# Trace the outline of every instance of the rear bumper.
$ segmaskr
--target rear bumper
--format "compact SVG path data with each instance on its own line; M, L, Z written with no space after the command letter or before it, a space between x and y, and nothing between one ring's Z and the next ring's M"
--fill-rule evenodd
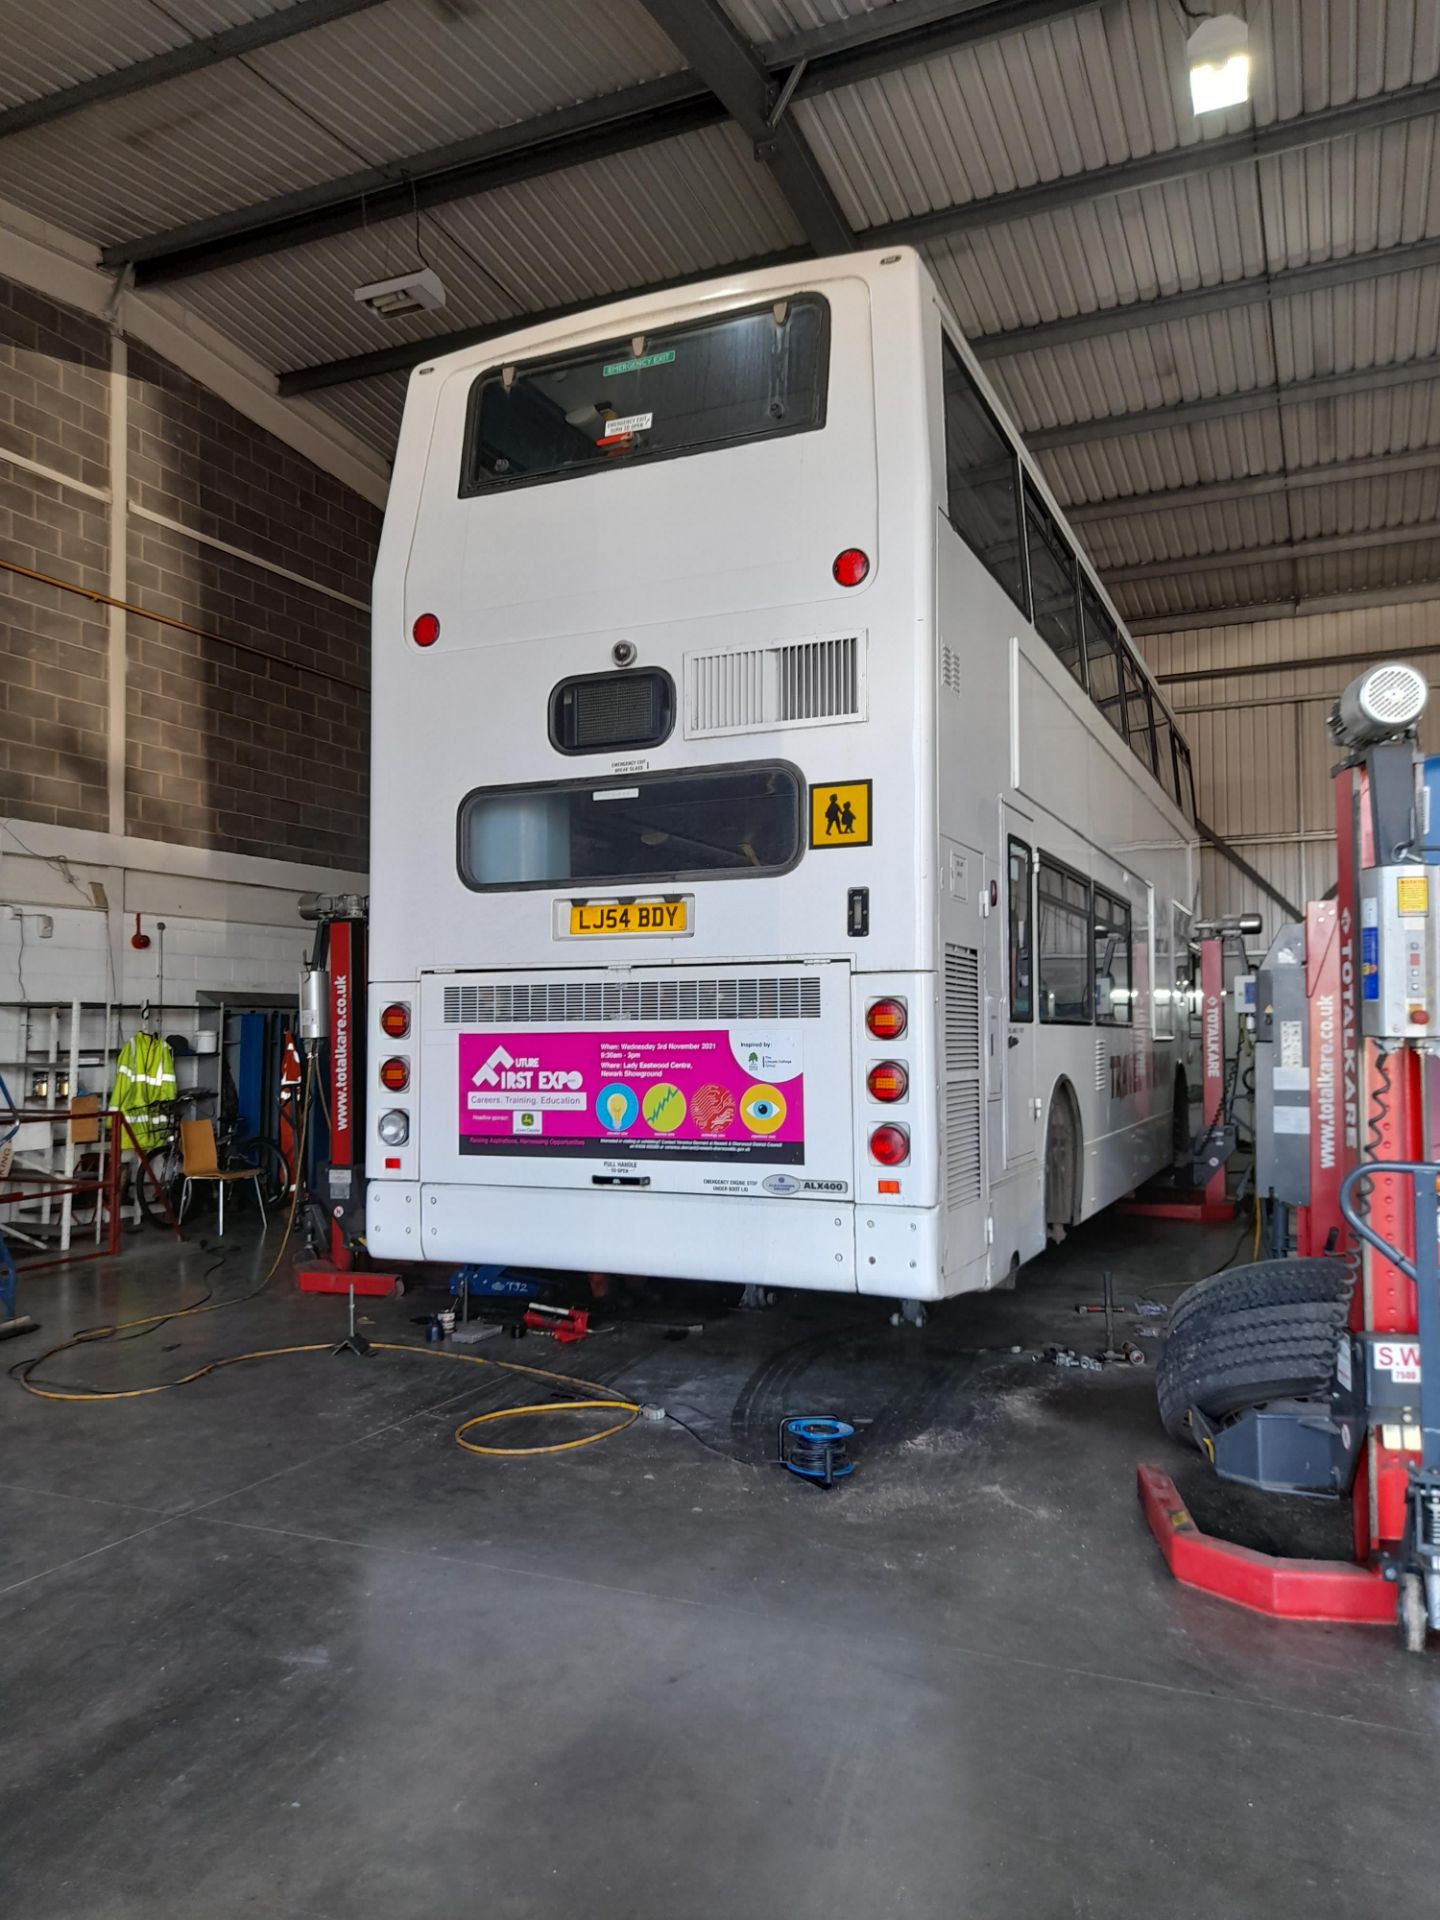
M941 1295L940 1218L937 1209L865 1208L849 1201L673 1194L646 1191L421 1184L380 1180L368 1183L367 1243L371 1256L384 1260L498 1263L842 1292L931 1300Z

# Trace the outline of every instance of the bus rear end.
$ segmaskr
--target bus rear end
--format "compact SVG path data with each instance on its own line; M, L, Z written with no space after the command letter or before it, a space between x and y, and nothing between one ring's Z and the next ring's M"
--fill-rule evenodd
M368 1238L377 1257L513 1263L932 1297L941 1289L935 988L931 525L935 496L921 345L925 281L911 254L778 270L611 309L454 355L413 375L376 580Z

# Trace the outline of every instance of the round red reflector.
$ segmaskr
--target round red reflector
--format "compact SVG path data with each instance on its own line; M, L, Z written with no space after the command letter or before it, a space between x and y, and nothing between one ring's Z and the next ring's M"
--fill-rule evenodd
M403 1039L408 1035L410 1028L410 1006L406 1003L391 1003L382 1010L380 1021L382 1031L388 1038Z
M392 1092L402 1092L408 1087L410 1076L409 1062L405 1058L397 1056L385 1060L380 1069L379 1077L383 1087Z
M902 999L884 998L871 1003L866 1014L866 1025L871 1035L881 1039L894 1039L903 1035L908 1025L908 1016L906 1004Z
M426 611L417 617L412 628L412 636L417 646L428 647L436 643L440 633L440 623L437 616Z
M834 560L832 570L835 580L841 585L848 588L857 586L864 581L870 571L870 563L867 555L861 549L851 548L842 551Z
M902 1164L909 1159L910 1141L908 1130L903 1126L888 1124L879 1127L872 1132L870 1139L870 1150L873 1158L882 1165L894 1167Z
M908 1091L908 1073L900 1062L881 1062L871 1067L867 1075L867 1088L871 1098L888 1104L903 1099Z

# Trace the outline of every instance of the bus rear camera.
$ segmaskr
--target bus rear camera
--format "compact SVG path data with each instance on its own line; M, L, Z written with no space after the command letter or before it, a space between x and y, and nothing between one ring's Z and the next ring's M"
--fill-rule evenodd
M612 660L617 667L625 668L633 665L638 657L638 650L635 644L626 639L615 643L612 649Z

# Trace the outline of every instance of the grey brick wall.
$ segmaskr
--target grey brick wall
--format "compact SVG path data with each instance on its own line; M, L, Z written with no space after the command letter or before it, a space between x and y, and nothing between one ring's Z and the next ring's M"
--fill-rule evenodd
M368 600L380 511L234 411L225 402L141 347L131 346L129 364L129 461L132 500L350 596Z
M207 640L150 620L129 620L127 818L132 833L232 851L365 867L368 824L368 621L360 612L146 522L130 522L132 599L216 635Z
M106 825L107 624L105 610L80 597L0 567L0 811L51 824L103 830ZM106 485L108 453L107 337L99 324L0 279L0 446L89 485ZM108 517L104 504L0 459L0 559L94 591L106 590Z
M129 514L126 598L152 616L126 615L125 830L192 846L364 868L368 827L368 616L333 595L367 602L380 512L172 366L134 343L128 349L127 413L131 508L143 507L270 563L268 568ZM106 827L108 609L0 568L0 809L22 819L101 829ZM108 336L99 324L0 280L0 445L93 487L108 485ZM107 505L0 459L0 558L92 591L106 591L110 516ZM280 566L331 593L280 576Z

